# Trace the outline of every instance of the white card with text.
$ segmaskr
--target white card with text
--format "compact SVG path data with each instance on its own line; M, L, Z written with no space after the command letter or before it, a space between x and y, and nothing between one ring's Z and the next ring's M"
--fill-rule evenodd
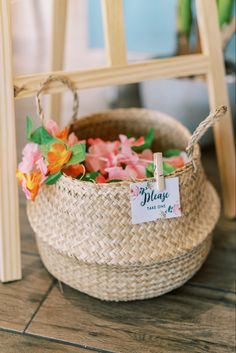
M136 224L141 223L152 221L162 218L173 218L181 216L180 204L179 185L179 177L170 178L166 177L165 182L166 189L160 192L156 190L156 181L153 179L149 181L139 182L131 184L130 189L131 206L132 220L132 224Z

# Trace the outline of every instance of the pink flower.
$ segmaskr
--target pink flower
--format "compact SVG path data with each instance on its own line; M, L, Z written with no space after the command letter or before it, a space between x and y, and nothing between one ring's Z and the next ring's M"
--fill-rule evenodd
M105 168L112 166L116 163L115 156L118 150L119 142L120 141L110 142L106 142L100 141L97 143L95 143L90 146L87 154L86 155L86 167L88 171L100 171L103 175L105 171Z
M72 134L71 132L68 138L67 145L70 147L80 142L79 141L79 140L75 134L75 133L72 132Z
M36 161L36 164L38 171L39 169L42 174L44 178L43 177L43 182L46 178L47 170L47 165L43 157L42 157Z
M92 139L94 138L90 138L87 140L88 144L93 145L101 142L105 142L101 139L99 138Z
M45 125L46 130L53 136L56 136L60 131L57 124L54 120L48 119L50 120L46 120Z
M153 159L153 152L149 149L144 149L146 150L142 151L140 155L139 154L140 159L149 160L147 161L152 161Z
M130 179L130 175L127 170L126 170L121 167L112 167L110 168L106 168L106 172L108 173L108 180L115 180L113 179L122 180L128 180Z
M144 179L146 176L146 166L142 164L138 163L134 165L133 166L129 165L125 168L127 169L128 167L128 169L133 175L135 174L134 178L140 179Z
M123 135L119 135L119 136L121 143L120 147L120 151L117 158L119 163L130 164L134 164L138 162L139 158L137 154L131 149L132 143L134 142L134 138L132 138L128 139L127 136Z
M146 173L145 168L145 166L139 165L127 165L124 170L122 167L116 167L106 168L105 170L108 174L108 180L114 180L112 179L123 180L137 179L141 179L145 178Z
M21 172L25 173L29 173L33 169L36 162L41 158L42 158L42 155L39 148L39 145L35 143L31 142L29 143L27 143L22 152L23 156L22 162L20 163L19 164L18 168Z

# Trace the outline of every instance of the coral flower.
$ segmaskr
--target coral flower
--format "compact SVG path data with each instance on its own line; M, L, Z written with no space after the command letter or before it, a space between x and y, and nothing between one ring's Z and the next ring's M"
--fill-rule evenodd
M102 184L107 182L105 181L107 181L103 175L100 175L96 177L95 180L96 182Z
M67 176L71 176L69 177L75 178L82 174L85 174L85 169L84 165L80 164L74 164L76 165L71 165L62 169L62 172L66 174Z
M185 164L184 160L182 156L175 156L168 158L164 158L163 160L170 165L176 169L178 168L182 168Z
M48 132L54 137L55 137L64 141L66 141L66 140L68 136L69 131L69 127L66 127L62 130L59 129L57 123L54 121L50 119L45 122L45 127Z
M65 127L65 128L57 133L55 137L64 141L66 141L69 133L69 127Z
M49 151L47 155L48 165L48 170L52 175L60 170L61 170L62 166L68 162L71 156L72 152L67 150L65 145L60 143L56 143L52 144Z

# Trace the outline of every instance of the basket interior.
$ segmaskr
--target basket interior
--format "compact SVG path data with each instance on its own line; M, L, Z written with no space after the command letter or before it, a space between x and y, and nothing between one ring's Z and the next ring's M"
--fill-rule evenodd
M71 126L71 131L75 132L75 133L79 139L83 139L100 137L105 140L114 140L118 138L119 134L124 134L136 137L139 137L147 134L150 128L154 128L155 132L155 138L152 147L152 151L164 151L171 148L177 148L184 150L187 146L190 136L189 131L181 124L174 119L162 113L143 109L133 109L122 109L112 110L100 113L93 114L79 119Z

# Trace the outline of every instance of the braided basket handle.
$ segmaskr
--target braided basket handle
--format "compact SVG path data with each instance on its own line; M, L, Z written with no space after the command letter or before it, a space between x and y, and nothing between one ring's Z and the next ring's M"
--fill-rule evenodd
M40 88L37 92L36 97L36 104L38 116L39 116L42 122L43 125L45 120L44 112L42 107L42 103L41 98L42 94L52 82L60 82L64 85L67 86L72 93L73 95L73 104L72 111L73 113L72 118L73 122L76 118L78 114L79 105L79 101L78 94L72 81L65 76L61 75L60 76L54 75L50 75L47 79L40 84Z
M195 130L190 139L188 145L186 149L188 155L192 160L193 146L198 143L201 138L205 133L208 129L210 127L214 125L227 111L227 107L222 105L223 106L218 107L215 111L210 113L209 116L204 119L198 126Z

